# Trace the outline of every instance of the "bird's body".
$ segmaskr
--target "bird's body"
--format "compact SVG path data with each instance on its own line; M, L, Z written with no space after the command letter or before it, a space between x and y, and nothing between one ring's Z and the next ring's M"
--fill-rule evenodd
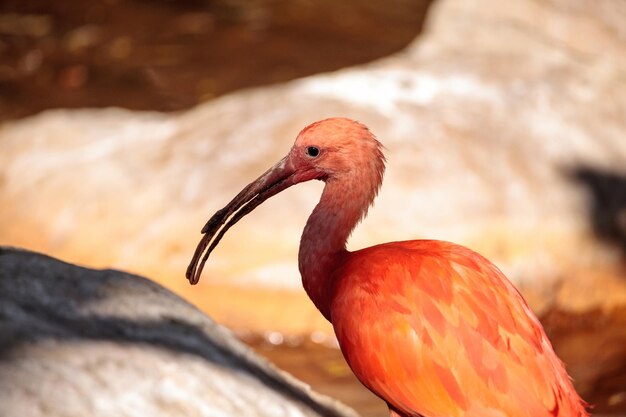
M305 290L321 313L332 323L344 356L359 380L388 404L391 416L462 417L585 417L587 413L562 364L555 354L539 322L515 288L491 262L469 249L448 242L423 240L387 243L353 252L346 251L346 242L352 230L365 215L381 184L384 170L384 159L380 144L365 126L351 120L338 118L321 121L307 127L299 135L289 155L241 192L233 201L210 220L202 231L206 233L186 274L192 283L197 282L203 263L226 230L263 201L294 184L313 179L326 181L325 189L304 230L300 244L299 265ZM198 267L199 258L215 234L216 238ZM231 214L232 219L216 234Z
M419 240L385 244L365 249L348 256L336 284L330 308L331 319L343 353L355 374L368 388L384 399L401 415L485 417L490 416L522 416L533 417L582 416L583 408L562 365L556 356L541 326L517 291L493 264L478 254L462 246L440 241Z

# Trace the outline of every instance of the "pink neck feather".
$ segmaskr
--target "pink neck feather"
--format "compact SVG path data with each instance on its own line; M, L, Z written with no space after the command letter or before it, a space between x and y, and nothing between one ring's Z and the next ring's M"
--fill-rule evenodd
M299 253L299 267L305 290L320 312L330 321L330 304L335 273L349 253L346 249L347 240L357 224L366 214L380 187L384 168L384 160L381 153L374 158L377 164L368 164L368 169L355 170L343 175L328 179L320 200L308 220L301 238Z

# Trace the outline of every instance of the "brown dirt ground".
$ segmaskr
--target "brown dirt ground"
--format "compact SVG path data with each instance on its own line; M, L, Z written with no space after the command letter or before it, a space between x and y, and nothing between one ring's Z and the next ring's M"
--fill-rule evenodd
M57 0L3 0L0 4L0 120L22 117L50 108L65 108L119 106L132 109L170 111L185 109L198 103L241 88L282 82L303 76L367 62L402 49L419 33L430 0L347 1L320 0Z

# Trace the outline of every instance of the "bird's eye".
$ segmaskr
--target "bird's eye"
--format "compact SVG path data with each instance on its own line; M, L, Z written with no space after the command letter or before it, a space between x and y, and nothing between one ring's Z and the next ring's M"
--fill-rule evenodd
M306 148L306 154L311 157L317 157L320 153L320 151L318 147L312 146L310 146Z

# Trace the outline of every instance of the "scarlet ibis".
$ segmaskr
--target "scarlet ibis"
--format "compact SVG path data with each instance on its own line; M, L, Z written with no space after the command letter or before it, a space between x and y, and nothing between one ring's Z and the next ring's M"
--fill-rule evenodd
M385 168L382 146L365 125L346 118L331 118L311 124L300 132L289 154L240 192L227 206L217 212L202 229L203 235L185 275L192 285L197 283L207 258L228 229L267 199L295 184L315 179L325 181L325 186L320 201L308 219L301 238L298 260L304 288L316 307L332 324L345 359L360 381L388 404L391 416L451 417L573 417L588 416L584 403L578 395L538 320L514 286L493 263L470 249L445 241L417 240L386 243L352 252L346 250L346 242L352 230L365 215L380 188Z

